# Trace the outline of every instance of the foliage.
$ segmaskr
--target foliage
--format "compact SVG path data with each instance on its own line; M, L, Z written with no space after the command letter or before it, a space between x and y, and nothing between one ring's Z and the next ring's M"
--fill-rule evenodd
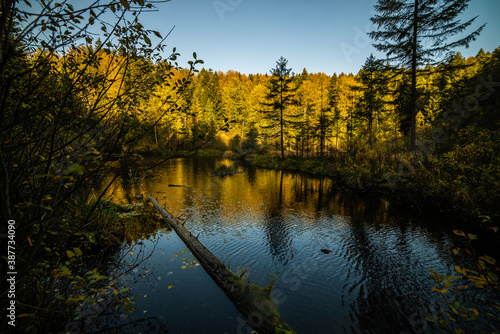
M0 24L0 100L1 107L0 156L0 215L4 221L16 220L17 313L24 315L16 326L17 331L38 332L60 331L83 303L93 303L96 297L110 287L112 280L107 264L123 240L122 224L128 213L116 214L117 206L102 200L104 193L95 194L93 189L103 182L101 176L109 172L107 165L118 156L131 160L139 158L132 149L150 130L139 105L163 79L174 77L175 48L167 59L161 59L159 52L163 50L161 34L147 29L139 22L138 15L153 9L157 1L122 0L90 3L58 2L7 1L2 8ZM176 82L173 89L177 96L173 99L165 99L163 104L168 110L175 109L175 100L186 90L195 65L202 61L195 58L183 79ZM118 288L118 303L132 311L132 297ZM92 25L101 29L100 39L95 40ZM149 125L159 123L164 115L148 119ZM109 185L119 176L115 174Z
M289 127L290 121L287 119L291 116L286 114L286 110L287 106L293 103L294 89L293 85L293 80L290 75L292 69L287 67L288 60L282 57L276 62L276 67L271 70L272 75L268 83L268 87L269 91L266 98L271 102L265 104L272 109L265 111L265 118L269 123L262 128L269 128L272 130L277 126L280 139L280 143L281 157L284 158L284 145L285 129ZM274 132L270 135L273 136Z
M448 43L449 38L465 31L475 20L474 18L464 22L456 18L467 8L469 0L455 0L451 1L437 0L395 0L391 1L379 0L375 6L377 14L370 20L377 26L377 30L368 34L380 43L373 44L377 50L385 52L388 61L396 61L397 65L410 70L409 99L409 107L406 111L410 136L409 146L412 151L416 150L417 130L417 102L418 98L417 81L418 67L430 64L438 64L441 62L435 58L446 52L449 58L452 54L450 50L459 46L464 46L468 47L470 42L475 40L482 30L484 25L467 35Z
M443 311L439 314L430 314L426 319L453 333L465 333L467 328L471 328L474 324L470 322L477 322L483 319L487 321L496 321L500 320L500 289L499 276L500 268L494 258L486 255L478 256L474 249L472 242L478 239L477 235L469 233L467 234L459 229L453 232L468 241L468 247L465 252L474 259L476 267L472 269L463 267L456 265L454 270L460 275L445 276L432 270L430 278L438 284L431 290L441 294L454 294L447 303L449 310ZM474 307L468 307L459 301L454 301L453 298L460 296L467 296L467 302ZM484 289L490 296L486 302L477 297L485 293ZM456 248L451 251L457 257L463 250ZM498 238L498 226L491 227ZM489 333L489 331L481 331L481 333Z

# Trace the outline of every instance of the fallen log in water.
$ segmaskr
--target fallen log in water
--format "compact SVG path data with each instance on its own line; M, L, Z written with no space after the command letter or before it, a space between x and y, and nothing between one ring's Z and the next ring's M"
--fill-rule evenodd
M205 270L233 303L238 310L245 318L247 323L260 334L289 333L295 333L288 324L281 319L276 305L271 299L271 287L264 288L243 281L236 275L232 272L216 257L194 236L154 199L151 195L147 194L152 203L162 216L175 231L188 248L197 259Z

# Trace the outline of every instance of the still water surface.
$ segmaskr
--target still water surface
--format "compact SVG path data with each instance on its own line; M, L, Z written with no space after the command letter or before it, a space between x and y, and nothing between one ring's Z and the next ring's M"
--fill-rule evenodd
M428 278L430 268L448 275L457 261L448 250L457 247L458 240L448 223L441 217L414 219L407 207L394 205L382 198L366 198L340 190L330 181L301 174L239 166L243 173L224 177L211 177L210 172L220 164L230 162L213 158L184 158L171 160L154 169L153 176L131 179L130 176L140 176L132 169L108 190L114 200L134 203L136 194L148 192L175 216L180 216L186 220L185 226L210 250L234 272L248 268L249 282L264 286L275 277L274 295L282 317L299 333L419 333L436 331L424 319L429 311L445 305L441 296L431 290L434 282ZM149 319L138 327L122 327L123 332L214 333L249 333L237 310L199 265L173 231L161 230L132 249L126 248L125 263L144 259L141 264L121 279L120 284L131 287L138 297L134 314L117 314L111 323L122 324ZM188 187L168 187L169 183ZM322 249L331 251L325 255Z

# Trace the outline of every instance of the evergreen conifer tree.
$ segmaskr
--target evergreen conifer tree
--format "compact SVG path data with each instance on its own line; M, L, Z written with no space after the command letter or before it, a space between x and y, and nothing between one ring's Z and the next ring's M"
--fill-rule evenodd
M449 37L462 33L476 20L477 16L463 23L458 17L468 6L469 0L379 0L374 9L379 13L370 20L377 26L377 30L368 34L379 43L373 44L377 50L385 52L389 61L395 61L404 68L410 69L411 80L410 91L410 108L408 118L410 129L410 142L409 147L412 152L416 149L417 86L417 67L429 64L434 65L440 62L435 58L444 55L449 56L452 48L463 46L469 47L470 42L474 41L484 27L483 25L466 36L448 42Z
M269 91L266 98L272 102L265 104L272 109L266 113L267 118L270 122L269 127L275 127L278 123L279 125L281 157L284 158L284 128L287 122L286 116L284 113L287 106L292 104L294 93L296 89L293 86L293 79L290 75L292 69L287 67L288 60L282 57L276 62L276 67L269 72L273 75L269 80L268 87Z

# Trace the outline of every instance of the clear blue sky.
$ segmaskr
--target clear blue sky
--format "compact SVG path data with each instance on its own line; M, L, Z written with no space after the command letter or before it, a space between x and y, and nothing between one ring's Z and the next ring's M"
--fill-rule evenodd
M373 7L377 0L327 1L267 0L173 0L158 6L159 12L146 14L142 17L145 26L165 34L175 25L175 29L167 40L168 50L175 46L182 55L178 63L184 67L194 51L205 61L204 67L222 71L235 70L244 73L268 73L280 56L287 58L294 72L299 73L304 67L310 72L324 72L330 75L334 73L347 72L357 73L372 51L377 57L384 57L373 49L372 42L366 34L372 27L369 19L374 13ZM472 28L477 28L483 23L488 23L478 40L472 43L469 49L458 49L465 57L475 55L481 47L488 51L492 51L500 45L500 0L472 0L462 19L479 16Z

